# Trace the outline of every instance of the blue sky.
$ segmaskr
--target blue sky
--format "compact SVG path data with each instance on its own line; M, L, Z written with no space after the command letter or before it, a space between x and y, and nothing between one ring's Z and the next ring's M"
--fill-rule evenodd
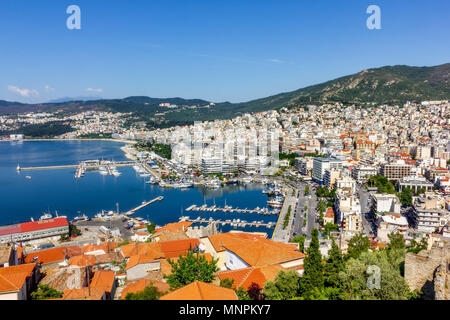
M0 5L0 99L25 102L40 102L62 97L95 96L106 98L121 98L133 95L145 95L153 97L170 97L201 98L217 102L223 101L240 102L296 89L360 71L367 68L399 64L427 66L450 62L450 18L450 0L421 1L417 0L347 0L343 1L259 0L190 0L128 0L107 1L99 0L70 1L62 0L1 0ZM366 28L367 8L371 3L381 7L381 30L370 30ZM68 30L66 8L74 3L81 8L81 30Z

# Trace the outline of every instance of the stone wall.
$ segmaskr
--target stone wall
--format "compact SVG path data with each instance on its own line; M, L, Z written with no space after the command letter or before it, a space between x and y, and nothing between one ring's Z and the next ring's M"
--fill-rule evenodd
M438 268L443 264L448 264L449 256L450 251L448 247L438 248L440 247L433 247L430 251L422 250L419 254L407 253L405 260L405 279L411 290L418 290L423 292L426 299L435 299L435 278Z

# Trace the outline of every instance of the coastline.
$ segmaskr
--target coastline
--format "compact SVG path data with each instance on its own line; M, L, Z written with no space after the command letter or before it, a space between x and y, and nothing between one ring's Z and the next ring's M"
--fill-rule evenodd
M133 140L113 139L104 139L96 138L90 139L88 138L84 139L80 138L64 139L55 139L47 138L45 139L32 139L12 140L0 140L0 142L20 142L20 141L24 142L28 142L49 141L53 141L57 142L62 141L107 141L123 143L130 144L135 144L138 142Z

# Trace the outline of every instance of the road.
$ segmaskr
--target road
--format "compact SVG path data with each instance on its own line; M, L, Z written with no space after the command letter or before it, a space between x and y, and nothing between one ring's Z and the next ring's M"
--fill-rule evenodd
M366 236L373 235L373 229L371 225L372 224L370 220L369 221L370 203L369 205L370 194L364 187L358 184L357 183L356 190L358 194L359 192L359 197L361 208L361 214L362 220L363 230Z
M306 235L309 240L311 237L311 233L313 228L318 228L318 223L316 222L317 214L317 198L315 194L315 188L309 183L310 195L305 197L305 189L308 184L305 182L300 182L297 187L298 191L297 196L298 200L298 204L295 212L293 229L292 227L291 232L291 238L300 235ZM304 216L304 208L307 207L306 226L304 228Z

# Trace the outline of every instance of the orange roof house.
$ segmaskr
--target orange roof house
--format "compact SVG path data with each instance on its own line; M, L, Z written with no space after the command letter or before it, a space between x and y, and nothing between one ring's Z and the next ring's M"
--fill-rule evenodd
M251 267L242 269L225 271L217 273L217 277L221 280L228 279L233 280L233 288L238 288L242 287L246 290L253 284L251 283L256 283L262 289L267 281L273 281L278 273L285 269L279 265L269 265L271 266L257 267Z
M166 225L162 227L155 230L157 232L167 231L172 232L184 232L191 226L193 222L185 221L181 221L179 222L166 224Z
M99 270L95 272L90 285L91 288L98 288L104 290L106 294L106 299L111 300L114 296L114 295L116 288L116 284L115 275L114 271L106 270Z
M161 297L161 300L238 300L238 297L233 289L224 288L219 286L198 281L196 281L181 288L167 294Z
M167 283L161 281L157 281L146 279L140 279L139 281L133 282L129 284L122 290L120 299L125 299L128 293L138 293L144 291L144 289L150 285L152 285L156 287L159 292L164 293L169 291L170 287Z
M100 288L96 288L82 287L84 288L74 289L66 289L64 290L62 300L106 300L106 293L104 289Z
M128 279L136 279L145 277L148 272L157 271L162 271L161 260L169 258L176 258L182 255L186 255L189 250L193 251L195 247L199 247L200 243L198 239L185 239L183 240L166 241L147 243L135 243L121 251L125 254L130 254L130 256L126 266L127 276Z
M40 263L44 265L47 264L60 262L64 261L67 256L68 258L82 254L81 248L76 246L69 247L57 247L49 249L43 250L38 251L27 254L24 260L25 263L34 263L32 262Z
M38 281L35 276L37 271L36 266L36 262L31 264L27 264L0 268L0 300L26 300L30 290L31 289L28 285L32 286L32 282L35 281ZM33 278L31 282L26 280Z
M303 264L303 260L305 256L298 248L298 243L295 248L292 244L286 244L266 239L254 239L252 240L246 240L240 244L230 244L225 246L230 258L227 258L227 267L232 270L237 267L231 266L233 257L237 257L248 266L260 267L275 264L279 264L288 269L298 266Z

